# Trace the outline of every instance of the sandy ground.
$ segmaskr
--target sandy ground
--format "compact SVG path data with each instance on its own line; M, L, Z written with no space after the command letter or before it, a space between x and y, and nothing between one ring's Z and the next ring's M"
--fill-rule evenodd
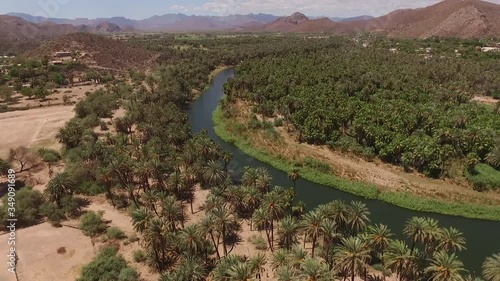
M488 96L476 96L471 100L476 101L482 103L490 104L494 105L500 102L500 100L498 100Z
M81 265L90 262L94 255L90 238L86 237L80 230L66 227L60 228L54 228L48 223L44 223L39 225L17 231L17 236L16 245L19 257L18 266L18 272L19 280L48 281L74 281L79 272ZM15 281L15 275L7 271L8 267L6 262L7 244L7 236L0 236L0 253L2 253L2 262L0 262L0 280L5 281ZM65 247L66 253L58 255L57 251L60 247Z
M0 139L0 157L6 157L10 148L22 146L33 147L46 147L58 149L60 146L55 139L58 129L63 126L70 119L74 116L73 106L55 106L51 107L39 108L25 111L17 111L0 113L0 125L3 135Z

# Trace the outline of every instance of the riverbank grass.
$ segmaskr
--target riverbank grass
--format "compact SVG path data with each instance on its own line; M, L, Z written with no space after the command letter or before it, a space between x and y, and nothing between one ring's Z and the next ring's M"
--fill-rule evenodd
M389 192L381 190L376 186L372 184L361 182L357 182L341 178L330 173L325 173L304 164L300 169L300 174L302 178L313 182L331 187L356 195L369 199L376 199L405 208L417 211L437 213L458 216L475 219L480 219L500 221L500 207L482 205L471 203L467 203L447 202L442 200L420 197L411 194L403 193ZM214 112L213 117L215 133L222 139L227 142L233 144L245 153L255 158L287 173L293 169L297 163L274 155L263 150L255 148L247 139L238 134L231 133L231 128L238 128L240 132L243 127L235 121L224 117L221 107L219 106Z

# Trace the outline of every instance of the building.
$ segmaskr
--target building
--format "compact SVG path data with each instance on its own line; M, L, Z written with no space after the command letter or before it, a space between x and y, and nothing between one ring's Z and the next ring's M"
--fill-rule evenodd
M52 56L57 57L71 57L72 55L72 53L67 51L62 51L54 53L54 55Z

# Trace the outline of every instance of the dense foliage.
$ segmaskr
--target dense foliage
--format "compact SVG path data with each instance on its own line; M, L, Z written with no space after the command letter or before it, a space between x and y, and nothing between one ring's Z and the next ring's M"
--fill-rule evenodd
M121 255L117 254L117 249L110 247L103 250L96 256L92 262L85 266L82 270L82 275L76 281L139 281L139 274L133 269L127 266L125 259Z
M255 112L266 117L280 117L284 119L287 127L298 131L299 140L314 144L327 144L334 149L342 148L355 151L366 156L376 155L385 161L420 171L431 177L450 176L449 167L458 160L465 164L466 160L484 162L490 153L496 149L496 142L500 137L500 115L489 107L469 102L474 95L497 95L500 88L499 67L496 59L480 56L472 51L456 58L455 53L438 53L433 56L421 56L412 52L391 52L386 48L387 42L375 43L365 48L355 41L331 40L331 46L318 51L300 49L294 55L272 56L246 61L238 67L236 77L227 87L227 102L233 102L240 98L250 102ZM453 41L440 44L458 44ZM413 43L413 47L418 49L418 43Z

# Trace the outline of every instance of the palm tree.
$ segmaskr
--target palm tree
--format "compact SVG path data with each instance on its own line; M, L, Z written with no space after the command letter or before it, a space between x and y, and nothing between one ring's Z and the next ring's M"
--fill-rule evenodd
M242 176L242 184L245 186L255 186L256 188L256 183L258 175L255 168L248 167L244 167L244 172Z
M323 248L325 252L324 255L326 261L332 268L333 262L332 256L330 252L332 246L333 246L334 242L341 239L343 235L338 231L338 227L335 221L331 219L323 219L320 224L320 233L323 237Z
M267 262L266 257L266 255L262 253L258 253L257 256L251 257L249 261L249 262L251 265L253 270L256 274L257 279L260 280L261 280L261 273L265 270L264 268Z
M409 238L412 243L411 249L410 251L410 255L413 255L414 250L417 242L421 242L422 244L425 240L426 236L427 221L424 219L426 218L418 217L412 217L412 218L408 220L403 231L404 234Z
M312 251L311 255L314 259L315 249L316 244L318 237L319 237L321 228L320 227L322 220L322 219L320 215L317 211L311 211L304 216L303 221L303 230L305 235L304 240L304 244L305 242L307 237L311 238L312 242Z
M278 249L278 250L274 252L272 256L271 265L272 269L277 270L277 269L282 267L286 267L290 265L290 256L289 251L288 251L284 249Z
M357 201L352 201L348 208L347 226L348 225L351 233L356 234L363 230L370 221L369 216L370 216L370 212L364 203Z
M173 272L171 272L162 276L159 281L201 281L206 280L207 274L207 270L203 264L203 262L201 259L194 257L189 257L187 258L183 258Z
M143 233L148 227L151 219L153 218L147 209L141 208L137 209L132 212L132 220L133 226L135 231Z
M278 233L280 237L280 244L284 246L286 249L290 250L293 244L297 243L297 236L300 229L300 225L298 220L294 217L288 216L284 218L279 222L279 228Z
M300 280L297 278L296 270L293 269L286 266L283 266L278 268L276 273L278 281L296 281Z
M376 225L368 227L369 243L378 253L381 261L381 265L385 267L384 256L384 251L388 246L391 240L393 234L389 228L385 225L381 224ZM383 277L385 281L385 273Z
M294 193L296 193L296 181L300 179L299 169L295 168L294 168L290 171L289 176L289 178L292 180L293 184Z
M48 182L45 192L49 198L49 200L56 203L58 207L61 207L61 202L62 198L68 195L72 195L75 190L77 185L75 181L66 173L58 173Z
M269 210L262 207L258 208L253 214L252 219L254 225L260 233L263 229L266 233L266 235L268 242L269 248L272 249L272 241L270 233L270 228L271 224L270 219Z
M203 180L210 185L210 187L218 186L222 184L225 180L226 178L226 174L223 169L222 165L217 161L211 160L204 166L203 173Z
M270 191L269 190L271 185L272 178L268 170L264 168L260 167L255 169L256 176L256 180L255 181L256 185L262 193L263 194Z
M170 230L175 231L177 228L177 223L181 223L181 227L184 227L185 216L184 211L184 206L173 196L167 196L164 198L162 198L161 206L162 208L162 217L169 223Z
M499 253L489 257L488 256L482 266L484 278L489 281L500 281L500 253Z
M180 240L183 244L187 251L191 256L195 256L199 253L204 252L205 250L206 241L204 237L203 232L200 226L195 224L188 226L180 231Z
M227 249L226 240L228 234L230 230L231 224L235 221L233 216L232 215L228 210L223 207L220 206L212 210L211 213L212 214L214 219L214 223L218 233L220 234L220 238L222 239L223 249L224 254L226 257L228 253Z
M398 240L394 240L389 243L387 250L382 258L385 262L385 268L390 270L398 276L400 281L406 276L408 272L411 272L411 264L414 259L410 250L404 241Z
M232 153L225 151L223 154L222 159L224 162L224 171L227 172L228 172L227 167L230 162L231 161L233 157Z
M253 274L254 274L254 269L252 268L252 264L244 262L240 262L230 267L227 272L230 279L228 280L235 281L247 281L251 279Z
M149 223L145 231L144 239L148 248L152 250L154 264L157 270L161 273L165 270L165 264L167 260L167 238L166 233L168 232L167 227L161 219L157 218L153 218Z
M217 229L215 225L215 217L211 214L209 213L208 215L203 218L200 224L201 229L202 233L203 233L210 238L214 247L218 260L220 260L221 256L218 248L218 241L216 241L215 237L220 235L217 233Z
M454 251L461 251L466 249L465 245L466 241L464 237L462 231L461 233L458 229L451 227L443 229L441 235L439 239L439 243L437 247L437 250L443 251L447 252L451 250Z
M301 276L306 280L311 281L327 281L334 280L335 276L334 272L329 269L327 265L314 258L306 258L301 265L300 268L302 272Z
M461 274L467 272L463 267L463 263L458 260L457 256L453 252L450 256L445 252L442 251L435 253L434 257L432 260L431 265L426 268L425 272L431 274L431 279L434 281L464 281L464 276Z
M340 267L348 269L348 270L351 275L351 281L354 281L356 271L357 272L363 272L367 266L367 262L371 259L369 247L365 241L359 237L351 237L342 239L341 244L338 248L335 254L335 257Z
M439 226L439 224L437 220L430 218L426 218L426 224L427 224L425 228L425 240L424 238L425 249L424 253L425 257L428 257L434 249L436 245L435 245L439 239L442 235L442 230Z
M270 227L270 233L271 251L275 250L274 249L274 221L279 219L283 216L285 212L287 207L285 202L286 198L277 190L273 190L273 191L266 194L265 195L262 202L262 206L266 211L269 217Z

